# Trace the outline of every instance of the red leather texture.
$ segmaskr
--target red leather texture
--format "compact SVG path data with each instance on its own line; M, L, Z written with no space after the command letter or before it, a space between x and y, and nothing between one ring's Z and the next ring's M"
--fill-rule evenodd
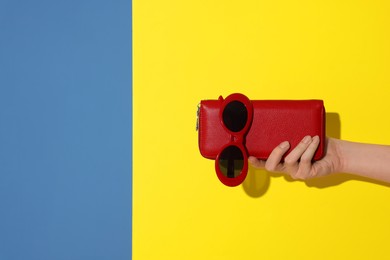
M273 149L283 141L289 141L292 150L306 135L314 136L318 135L320 139L319 147L314 156L314 160L318 160L322 158L324 154L325 136L325 108L322 100L252 100L253 108L253 120L250 128L245 140L245 145L249 154L263 160L267 159ZM201 101L199 115L199 149L203 157L210 159L215 159L221 148L231 140L231 136L222 126L219 116L220 109L223 99L218 100L205 100Z

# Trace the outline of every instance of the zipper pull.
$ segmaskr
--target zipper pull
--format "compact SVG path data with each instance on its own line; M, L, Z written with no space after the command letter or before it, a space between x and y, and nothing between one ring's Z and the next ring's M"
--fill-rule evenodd
M197 114L196 127L196 131L198 131L199 127L199 123L200 109L200 102L197 106Z

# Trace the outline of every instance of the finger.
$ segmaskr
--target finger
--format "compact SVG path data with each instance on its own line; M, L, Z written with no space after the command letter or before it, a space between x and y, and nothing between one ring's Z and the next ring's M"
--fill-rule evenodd
M296 175L297 178L302 179L306 179L316 176L316 172L312 164L312 160L317 149L320 141L318 136L314 136L310 144L307 148L305 152L302 154L299 165L299 169Z
M313 137L312 141L308 147L307 147L306 151L302 154L301 159L301 161L309 162L311 165L311 162L316 151L318 147L320 141L318 136L314 136L316 137Z
M265 168L265 161L258 159L257 158L253 156L249 156L248 160L251 165L256 168Z
M312 141L312 138L309 136L305 136L302 140L286 157L284 161L286 165L292 165L296 164L308 147Z
M289 142L288 141L284 141L275 148L274 149L269 156L265 164L265 166L266 170L271 171L277 171L280 165L281 160L283 156L288 150L290 146Z

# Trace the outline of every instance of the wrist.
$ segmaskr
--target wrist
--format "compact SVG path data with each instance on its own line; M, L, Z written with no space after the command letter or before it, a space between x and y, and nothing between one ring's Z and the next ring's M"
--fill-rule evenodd
M334 157L332 161L332 172L335 173L342 173L347 172L347 158L345 149L346 143L346 141L334 138L328 138L327 151L329 153L333 155L332 157Z

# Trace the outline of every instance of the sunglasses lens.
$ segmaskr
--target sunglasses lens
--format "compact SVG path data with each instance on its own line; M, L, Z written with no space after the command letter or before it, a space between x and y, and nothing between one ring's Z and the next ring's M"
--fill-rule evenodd
M227 146L222 152L219 157L218 166L223 175L229 178L233 178L237 177L241 174L242 170L244 167L244 157L242 151L236 146Z
M222 116L223 117L223 121L225 125L230 131L234 132L238 132L242 130L245 126L247 122L248 114L246 107L242 102L238 101L232 101L225 106Z

